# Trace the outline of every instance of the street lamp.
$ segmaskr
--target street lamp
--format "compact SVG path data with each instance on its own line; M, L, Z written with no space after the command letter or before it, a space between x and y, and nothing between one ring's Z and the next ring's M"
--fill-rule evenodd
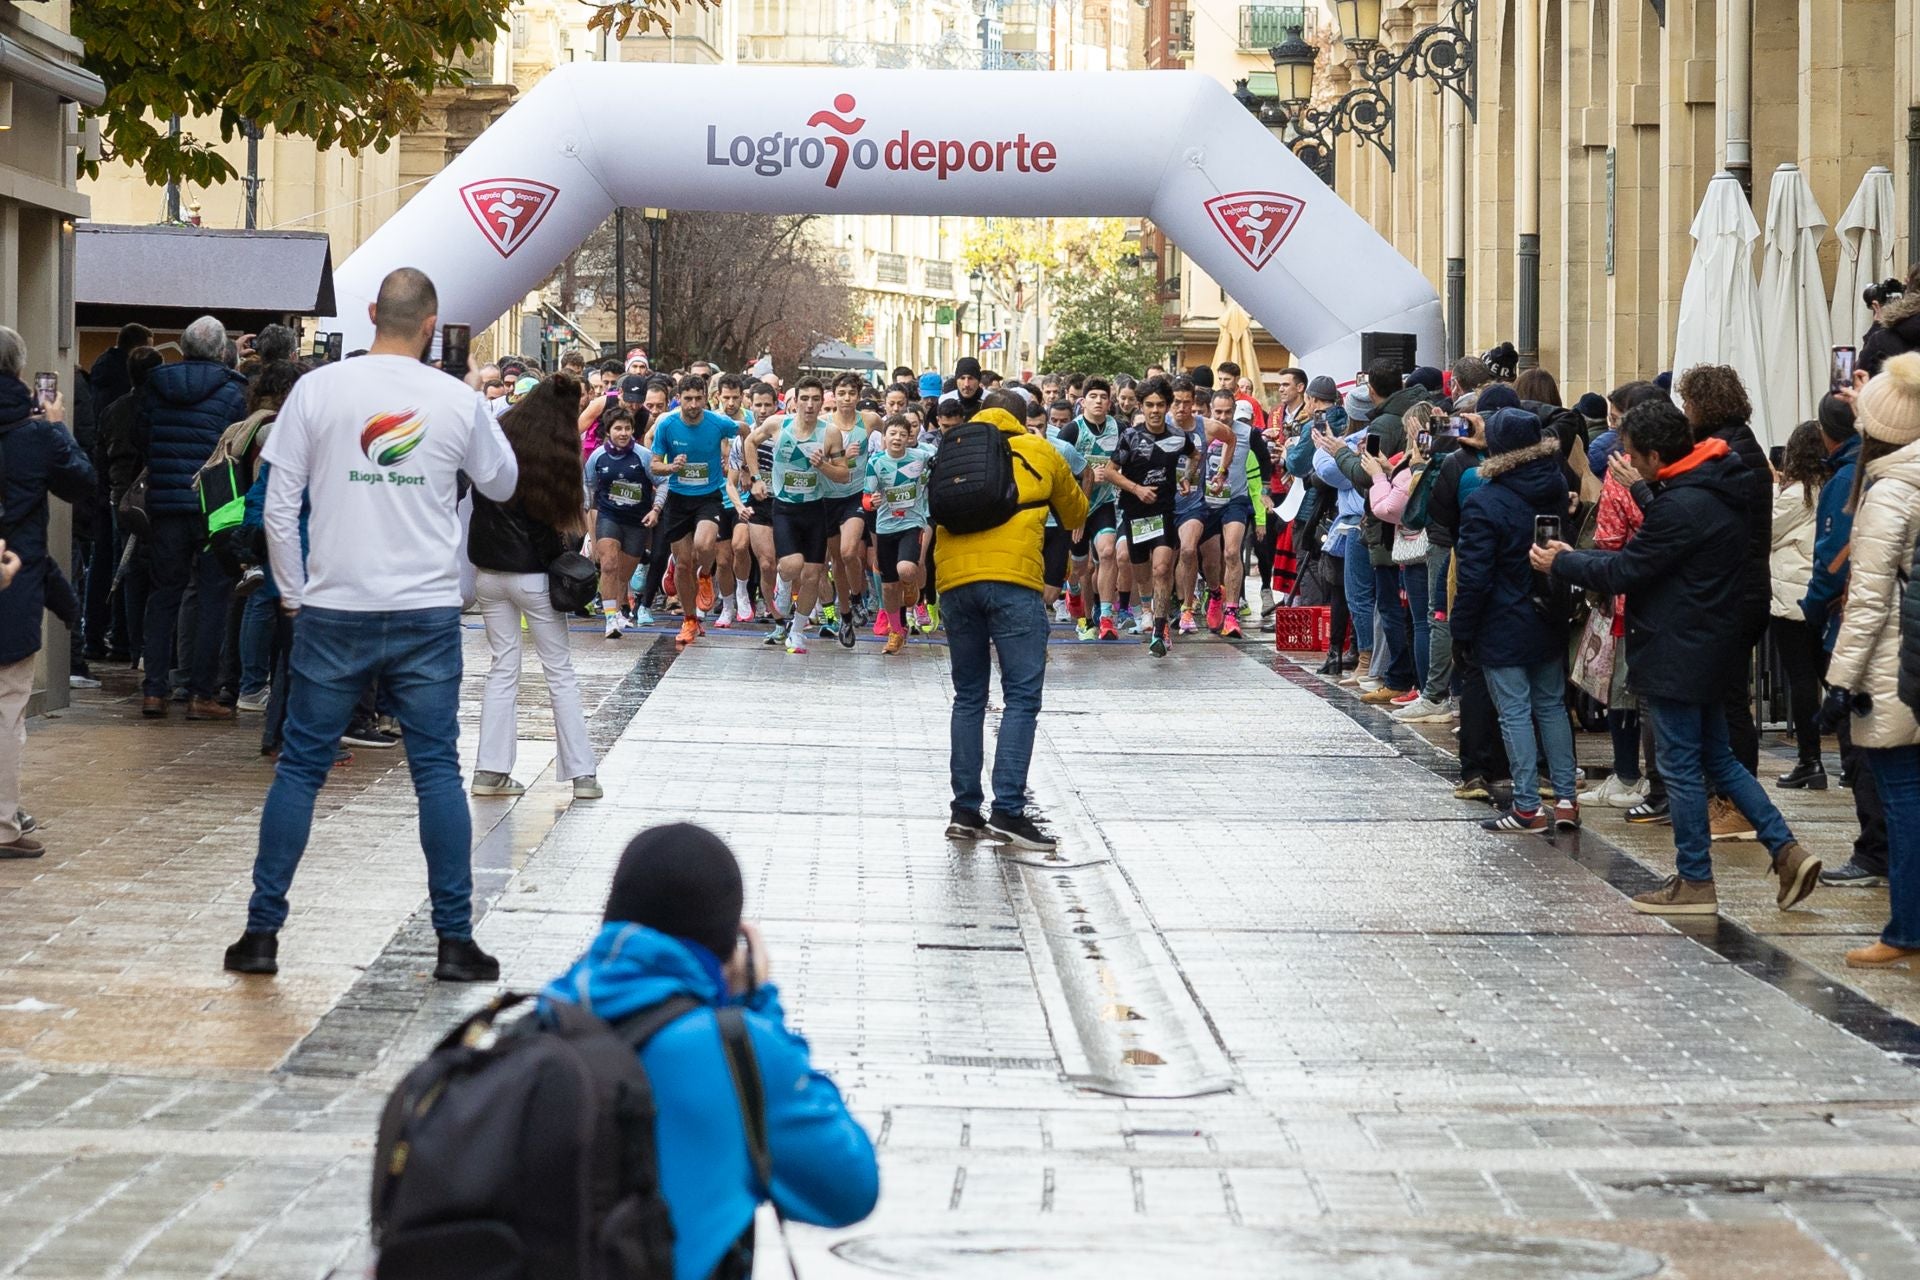
M665 357L659 334L659 307L658 298L660 237L668 214L665 208L643 207L643 218L649 226L649 287L647 340L650 355L654 361L665 361Z

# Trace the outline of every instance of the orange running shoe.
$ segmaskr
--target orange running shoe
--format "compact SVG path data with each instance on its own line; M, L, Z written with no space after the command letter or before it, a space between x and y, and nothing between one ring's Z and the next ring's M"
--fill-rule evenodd
M690 645L702 632L702 626L696 618L688 617L683 619L676 641L676 647L682 649Z
M889 632L884 652L889 655L899 653L904 648L906 641L906 635L902 630L894 629Z
M698 583L696 604L701 613L709 612L714 608L716 601L715 587L711 575L702 571L698 576Z

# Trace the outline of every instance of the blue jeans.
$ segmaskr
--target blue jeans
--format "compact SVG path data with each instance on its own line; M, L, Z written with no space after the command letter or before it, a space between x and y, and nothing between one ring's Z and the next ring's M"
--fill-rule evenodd
M277 595L257 590L246 599L242 610L238 643L240 675L238 689L242 695L257 693L269 683L271 671L273 632L279 603Z
M1889 850L1888 866L1890 919L1880 938L1885 944L1905 948L1920 948L1920 745L1891 748L1863 748L1862 752L1874 776L1885 811Z
M246 928L255 932L277 932L288 916L287 892L309 839L316 794L333 764L337 744L368 684L376 678L390 697L400 723L417 800L420 837L426 859L433 925L441 937L467 938L471 931L471 820L462 785L457 745L459 693L462 667L459 609L445 608L368 613L306 608L295 618L283 749L263 813Z
M1371 652L1374 640L1375 614L1374 577L1367 550L1357 531L1348 536L1343 564L1347 603L1357 651Z
M1424 691L1429 683L1431 622L1429 606L1429 571L1425 561L1401 566L1398 570L1406 597L1406 607L1411 619L1413 639L1412 646L1412 660L1417 683L1411 687Z
M951 779L954 807L978 812L983 800L981 784L985 716L991 672L989 648L998 653L1004 709L992 771L993 811L1019 816L1025 809L1025 791L1037 718L1042 702L1049 623L1040 592L1016 584L982 581L940 591L940 605L948 636L950 661L955 694L951 720Z
M1417 672L1409 632L1409 612L1407 604L1401 597L1401 580L1399 567L1390 564L1373 568L1375 609L1386 646L1385 654L1376 651L1372 670L1380 674L1389 688L1402 691L1414 688L1417 682Z
M1543 748L1547 770L1558 798L1572 800L1576 795L1574 743L1565 701L1566 672L1563 661L1554 659L1526 666L1486 667L1484 677L1496 707L1511 770L1514 810L1532 812L1538 809L1541 801L1538 786L1540 757Z
M1438 703L1447 701L1452 692L1453 662L1448 606L1448 580L1452 547L1430 546L1426 561L1428 615L1427 674L1423 683L1424 694L1428 701Z
M1644 701L1650 710L1657 745L1658 763L1669 801L1679 875L1691 881L1713 880L1708 795L1709 788L1729 799L1754 826L1758 837L1774 855L1794 839L1790 829L1758 781L1739 764L1730 747L1724 707L1720 703L1701 704L1652 697Z

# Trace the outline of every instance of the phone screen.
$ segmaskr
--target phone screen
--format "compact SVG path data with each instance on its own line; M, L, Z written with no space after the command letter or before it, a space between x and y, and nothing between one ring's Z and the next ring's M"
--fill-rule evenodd
M1832 348L1831 390L1837 391L1852 385L1855 365L1855 347L1837 345Z
M1417 433L1416 440L1422 453L1429 453L1432 447L1433 437L1431 432L1423 430Z
M1534 541L1536 545L1544 547L1550 542L1561 540L1561 522L1559 516L1536 516Z
M1377 457L1381 456L1381 438L1374 434L1368 434L1365 443L1366 452L1371 455Z
M43 410L49 406L58 394L58 375L51 372L40 372L35 374L36 392L36 399L39 407Z
M326 358L331 362L339 362L344 356L344 333L336 332L328 335L326 350Z
M441 361L442 369L456 377L463 377L469 370L470 326L462 324L447 324L442 326Z
M1457 437L1463 438L1470 434L1472 429L1471 425L1463 416L1453 416L1450 421L1452 433Z

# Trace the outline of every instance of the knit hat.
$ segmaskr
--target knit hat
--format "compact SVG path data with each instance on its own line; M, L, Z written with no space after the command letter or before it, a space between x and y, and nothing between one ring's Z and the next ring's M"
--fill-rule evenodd
M1440 370L1427 366L1417 366L1406 376L1407 385L1417 385L1437 395L1442 391L1443 381Z
M1481 355L1481 358L1499 381L1512 381L1517 375L1519 358L1517 350L1511 342L1503 342Z
M1345 397L1345 408L1349 419L1356 427L1364 425L1370 421L1375 411L1375 406L1368 388L1363 385L1358 385Z
M1475 403L1475 410L1485 417L1500 409L1518 409L1520 405L1519 397L1511 385L1496 383L1481 390Z
M652 827L633 838L622 855L614 875L605 910L605 921L634 923L701 944L724 962L734 952L741 919L743 888L739 866L727 845L711 832L694 825L682 823Z
M1499 455L1530 447L1539 443L1543 436L1538 416L1521 408L1503 408L1485 419L1486 435L1489 455Z
M981 373L981 365L977 358L969 356L965 356L958 359L955 366L955 377L970 376L978 377Z
M1321 375L1311 379L1306 388L1306 396L1317 401L1328 404L1338 404L1341 399L1337 384L1330 376Z
M1920 439L1920 352L1909 352L1889 358L1875 376L1855 396L1854 411L1857 428L1865 437L1901 447Z
M1595 392L1587 392L1579 398L1574 406L1574 411L1584 418L1596 421L1605 419L1607 415L1607 403L1604 397Z

